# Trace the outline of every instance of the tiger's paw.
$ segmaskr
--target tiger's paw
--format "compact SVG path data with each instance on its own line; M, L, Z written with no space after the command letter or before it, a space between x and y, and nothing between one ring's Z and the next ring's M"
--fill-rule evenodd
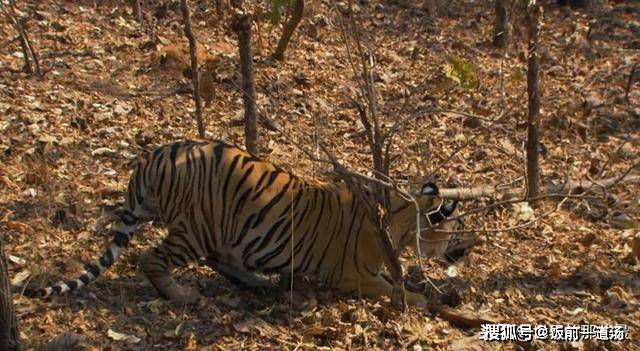
M198 303L203 296L202 296L198 290L192 287L177 287L174 289L170 289L173 291L165 293L165 298L172 302L188 304Z

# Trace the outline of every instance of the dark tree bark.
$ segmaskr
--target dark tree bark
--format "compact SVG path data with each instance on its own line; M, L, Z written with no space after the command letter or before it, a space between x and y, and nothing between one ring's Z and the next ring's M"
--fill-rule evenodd
M289 19L283 29L283 32L276 49L273 55L273 58L280 61L284 60L284 56L286 49L295 30L299 24L303 16L304 8L304 0L294 0L292 6L293 6L293 10L291 18Z
M257 143L258 135L255 100L255 86L254 79L253 62L251 46L251 22L252 20L250 15L240 15L234 21L234 29L238 36L240 61L242 80L242 89L244 109L246 147L249 152L257 155Z
M634 83L634 79L636 75L636 71L638 63L636 62L633 66L629 75L625 91L625 101L630 102L629 98L629 94Z
M133 9L134 15L137 21L141 23L142 21L142 17L141 0L132 0Z
M493 45L497 47L502 48L506 47L509 37L509 25L507 9L506 4L507 0L495 0L495 9L496 13L494 29Z
M202 103L200 93L200 89L199 77L196 42L191 26L189 10L186 0L181 0L181 10L183 18L185 34L189 42L189 46L191 65L191 75L193 86L193 91L196 108L196 116L198 132L200 138L205 138L205 132L202 115Z
M424 12L425 12L427 16L436 16L438 11L438 5L439 5L437 0L424 0L422 4L422 8Z
M531 0L530 5L528 6L526 19L529 31L527 83L528 101L528 135L526 151L527 167L527 198L533 198L539 196L539 154L538 149L539 145L540 103L539 74L539 66L538 62L537 51L539 28L539 6L535 0Z
M13 306L11 284L8 276L8 272L3 244L3 234L0 232L0 350L13 351L19 350L19 341L18 326Z

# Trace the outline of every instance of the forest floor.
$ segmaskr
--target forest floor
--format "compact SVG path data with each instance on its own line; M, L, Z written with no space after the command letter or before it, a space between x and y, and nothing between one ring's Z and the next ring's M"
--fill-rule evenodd
M136 256L162 239L162 229L146 224L120 260L95 283L75 294L45 301L27 299L17 290L14 295L24 349L41 349L62 334L49 349L63 349L64 341L91 350L381 349L442 350L465 346L480 349L640 350L640 264L631 258L631 238L638 233L640 218L640 186L620 184L603 196L568 199L561 208L524 229L479 235L478 245L451 267L437 259L424 260L427 275L457 300L449 303L505 323L541 325L627 324L630 340L619 342L584 341L485 344L476 342L478 329L458 328L431 311L394 311L387 298L363 300L295 285L292 293L262 294L241 290L211 270L195 265L177 273L181 282L198 287L206 297L196 306L173 305L159 298L136 274ZM158 1L143 1L145 19L140 26L126 5L85 0L18 2L19 16L29 16L26 27L45 74L39 78L22 73L21 50L14 31L3 15L0 26L0 225L14 285L40 284L78 273L82 262L92 262L101 252L108 239L108 209L121 200L134 160L157 144L197 136L191 95L173 93L189 82L181 75L188 62L178 6L161 7ZM433 175L439 184L523 186L527 106L526 81L526 33L521 12L514 8L512 42L504 52L492 46L493 1L453 1L433 17L406 1L360 1L354 8L363 39L375 50L379 113L386 128L403 116L423 113L395 139L393 177L408 188ZM637 82L627 91L632 66L640 61L640 7L637 2L599 2L586 10L562 9L545 0L540 39L541 77L542 182L612 177L628 171L638 176L640 156L640 87ZM282 29L263 15L253 29L257 102L261 113L278 122L291 138L316 151L315 139L320 136L344 164L366 173L371 160L351 98L357 97L357 88L341 35L338 12L345 12L345 3L308 0L303 18L282 63L270 59ZM204 112L207 135L243 145L244 128L236 122L244 111L239 86L237 40L230 28L231 9L217 15L215 8L192 4L193 26L215 84ZM327 166L315 164L278 132L261 130L261 156L297 174L319 179L327 178ZM516 225L557 206L557 199L542 201L534 210L519 203L466 219L467 228L498 228ZM474 67L481 85L475 90L463 89L445 76L448 55L456 54ZM425 114L430 107L463 111L485 118L469 118L453 113ZM463 210L486 204L490 199L463 203ZM415 265L415 255L410 251L402 258L407 265Z

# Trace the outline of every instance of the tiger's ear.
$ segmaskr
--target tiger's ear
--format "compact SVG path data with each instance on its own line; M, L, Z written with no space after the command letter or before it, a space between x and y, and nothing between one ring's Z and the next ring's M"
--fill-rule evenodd
M437 186L433 183L432 182L428 182L423 185L420 193L421 195L436 196L439 194L439 190Z

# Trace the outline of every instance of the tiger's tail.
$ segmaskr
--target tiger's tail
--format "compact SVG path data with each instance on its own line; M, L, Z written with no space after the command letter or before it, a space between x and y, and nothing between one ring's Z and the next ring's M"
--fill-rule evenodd
M118 220L112 225L113 238L100 258L95 263L85 264L84 271L78 278L74 279L64 280L45 288L37 289L25 289L25 296L32 298L46 298L55 295L59 295L74 291L94 281L114 263L128 245L137 227L140 220L139 216L144 213L143 207L145 187L144 184L145 177L141 175L140 167L138 167L132 176L128 188L128 195L124 205L117 212Z

